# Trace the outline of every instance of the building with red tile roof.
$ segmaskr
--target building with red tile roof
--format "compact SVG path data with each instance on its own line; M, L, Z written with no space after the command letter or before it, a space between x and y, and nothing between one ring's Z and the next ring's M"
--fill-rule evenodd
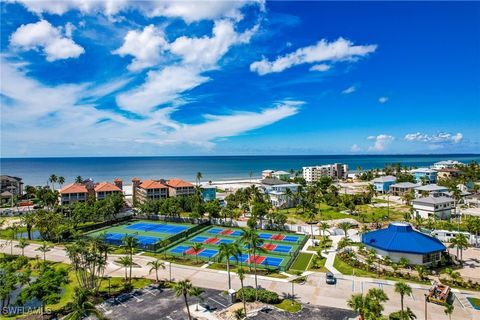
M96 184L94 188L95 196L97 200L101 200L113 194L120 193L122 193L122 189L117 186L117 185L106 182L102 182L97 184Z
M174 178L169 180L165 183L168 185L169 189L169 195L173 197L181 196L184 197L192 195L196 194L195 193L195 189L194 185L186 181L176 178Z
M80 183L72 183L65 186L59 191L60 195L60 201L62 205L68 204L76 202L84 202L87 200L89 192L85 185L84 185Z
M167 198L169 195L169 187L160 181L156 180L146 180L142 182L139 179L134 181L132 178L133 185L133 189L134 201L142 203L148 199L157 200L163 198Z

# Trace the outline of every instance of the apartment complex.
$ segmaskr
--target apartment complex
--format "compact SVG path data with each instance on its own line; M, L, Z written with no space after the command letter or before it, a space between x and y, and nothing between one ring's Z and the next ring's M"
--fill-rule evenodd
M186 181L176 178L168 180L146 180L142 182L139 178L132 179L133 189L133 197L134 201L141 203L148 199L153 200L157 200L162 198L173 197L183 197L190 196L195 194L195 189L194 185Z
M342 179L346 179L348 175L348 165L339 163L331 164L324 165L303 167L303 177L307 183L312 183L318 181L322 177L326 176L336 180Z
M441 196L437 197L429 196L425 197L416 199L412 201L414 213L424 219L432 218L443 219L449 219L451 215L454 202L452 198Z
M1 175L0 178L0 193L7 193L12 196L18 196L22 195L23 191L23 183L21 178L7 175Z
M60 204L65 205L77 202L85 202L90 197L96 200L102 200L109 196L113 194L120 194L123 192L122 189L123 184L122 179L115 179L113 184L108 182L95 183L93 180L86 180L80 183L72 183L65 186L59 191Z
M448 160L444 161L440 161L433 164L432 167L434 169L452 169L456 167L457 166L462 165L464 164L460 162L455 160Z

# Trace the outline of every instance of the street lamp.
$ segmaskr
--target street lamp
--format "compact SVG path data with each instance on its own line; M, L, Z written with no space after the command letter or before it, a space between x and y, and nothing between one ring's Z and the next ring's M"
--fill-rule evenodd
M424 294L425 298L425 320L427 320L427 306L428 298L427 300L428 295L426 294Z

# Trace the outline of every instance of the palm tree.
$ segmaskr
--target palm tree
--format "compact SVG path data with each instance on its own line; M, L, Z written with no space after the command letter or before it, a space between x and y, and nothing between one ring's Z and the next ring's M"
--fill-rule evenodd
M195 255L196 261L198 264L198 253L200 253L200 252L203 248L204 247L203 243L197 242L193 244L192 247L193 250Z
M445 306L444 312L447 316L448 314L449 320L451 320L451 316L454 310L454 308L453 304L448 304L448 302Z
M407 295L411 295L412 291L412 289L409 285L402 281L395 283L395 292L399 294L400 294L401 302L401 318L403 319L405 318L404 309L404 296Z
M323 222L319 224L319 230L322 231L321 237L323 235L325 238L326 232L328 232L329 227L330 227L328 223L324 222Z
M158 260L148 262L147 265L151 267L149 271L149 275L152 271L155 271L156 277L156 283L160 282L159 281L158 273L159 269L165 269L165 265L164 262L161 261L157 259Z
M420 265L416 265L415 267L415 271L416 270L418 274L419 280L423 280L425 277L426 270L424 266Z
M243 282L245 278L245 271L241 266L239 269L238 267L237 274L238 276L241 284L242 298L242 300L244 308L245 316L247 316L246 304L244 290L244 282Z
M88 300L88 291L80 288L75 288L73 299L74 300L67 305L67 310L70 310L67 316L62 319L69 320L80 320L85 318L92 314L97 318L100 319L102 318L102 314L96 309L94 304Z
M177 297L183 295L186 307L187 308L188 318L190 320L192 319L190 314L188 300L188 296L193 294L194 292L194 288L191 282L187 279L173 284L173 288Z
M248 259L249 265L250 267L251 253L253 253L254 260L253 258L254 267L255 287L256 292L258 289L257 272L257 268L256 255L259 250L260 252L261 247L263 244L263 240L262 240L254 229L244 229L243 232L242 241L247 244L248 248Z
M59 176L58 178L58 182L60 185L61 188L65 182L65 178L63 176Z
M125 283L126 283L128 278L128 274L127 272L129 267L130 267L130 271L133 264L132 258L129 256L122 256L118 261L118 262L121 266L125 268Z
M202 178L203 178L203 176L201 172L197 172L196 177L197 186L199 186Z
M24 255L24 250L29 244L25 238L21 238L18 243L14 246L20 248L22 253L21 254L23 257Z
M58 179L56 175L55 174L51 174L49 178L49 181L52 185L52 189L55 189L54 185L55 181L56 183Z
M456 247L457 253L457 259L459 259L461 264L462 262L463 264L463 249L469 248L468 247L469 243L466 237L463 233L457 233L454 238L453 237L450 241L450 248ZM459 249L460 251L460 256L459 253Z
M83 182L83 178L81 176L77 176L75 179L75 183L82 183Z
M230 264L230 258L233 257L238 261L238 257L241 253L238 243L230 243L232 244L221 243L219 246L219 253L218 258L220 262L224 257L226 260L227 271L228 277L228 289L231 289L231 285Z
M204 297L203 299L202 295L204 292L204 290L200 288L196 287L193 287L191 292L191 296L197 297L199 300L199 301L203 302L204 301ZM196 304L196 309L194 310L198 311L198 307L199 303Z
M130 235L126 235L123 239L122 242L122 246L121 246L129 255L131 261L132 259L132 263L130 265L129 275L130 281L131 283L132 276L133 258L133 254L135 250L138 246L138 239Z
M46 260L46 252L52 251L51 250L51 246L49 245L45 242L43 242L43 244L34 251L39 251L43 253L43 257L44 263Z
M351 309L359 314L359 318L360 320L364 320L365 316L368 311L368 302L363 294L355 294L351 296L351 297L347 302L348 305Z
M338 224L338 226L342 231L343 229L344 235L345 233L345 238L348 239L348 233L347 233L350 228L352 228L352 224L348 222L342 222Z
M308 210L306 213L306 218L311 227L311 233L312 245L313 245L314 240L313 225L314 221L315 223L316 215L317 215L315 211L313 210Z

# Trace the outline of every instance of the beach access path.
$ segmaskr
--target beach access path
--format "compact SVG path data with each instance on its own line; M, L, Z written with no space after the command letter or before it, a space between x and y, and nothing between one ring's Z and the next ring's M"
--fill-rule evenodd
M327 306L348 309L347 300L355 293L364 293L373 288L380 288L384 290L390 299L385 305L385 314L400 310L400 296L394 292L394 282L392 281L342 275L338 280L336 285L327 285L325 281L325 274L316 272L309 273L306 283L302 285L289 283L288 279L277 279L269 277L258 276L258 283L260 287L276 292L280 295L286 297L291 295L293 287L295 298L303 302L321 306ZM194 286L222 290L228 290L227 272L204 268L166 263L166 269L159 271L159 277L169 280L171 275L173 281L189 279ZM424 294L428 291L428 286L411 283L413 291L411 296L405 298L405 307L409 306L419 319L424 319ZM138 254L132 260L141 267L133 268L133 276L155 279L155 274L149 272L148 262L156 259ZM480 319L480 312L464 306L461 301L466 299L455 299L455 308L452 319ZM124 277L124 269L113 262L123 255L111 254L108 258L105 275L116 277ZM46 260L70 264L69 258L64 248L60 246L54 246L46 255ZM443 307L428 303L428 320L445 319ZM0 240L0 252L8 254L12 252L17 255L21 253L20 249L15 247L16 241ZM26 257L42 257L43 253L36 250L40 245L32 243L24 249ZM237 290L240 286L240 282L236 274L232 273L232 286ZM249 275L245 280L245 286L254 286L254 275ZM466 291L462 293L456 290L459 296L478 296L478 293Z

